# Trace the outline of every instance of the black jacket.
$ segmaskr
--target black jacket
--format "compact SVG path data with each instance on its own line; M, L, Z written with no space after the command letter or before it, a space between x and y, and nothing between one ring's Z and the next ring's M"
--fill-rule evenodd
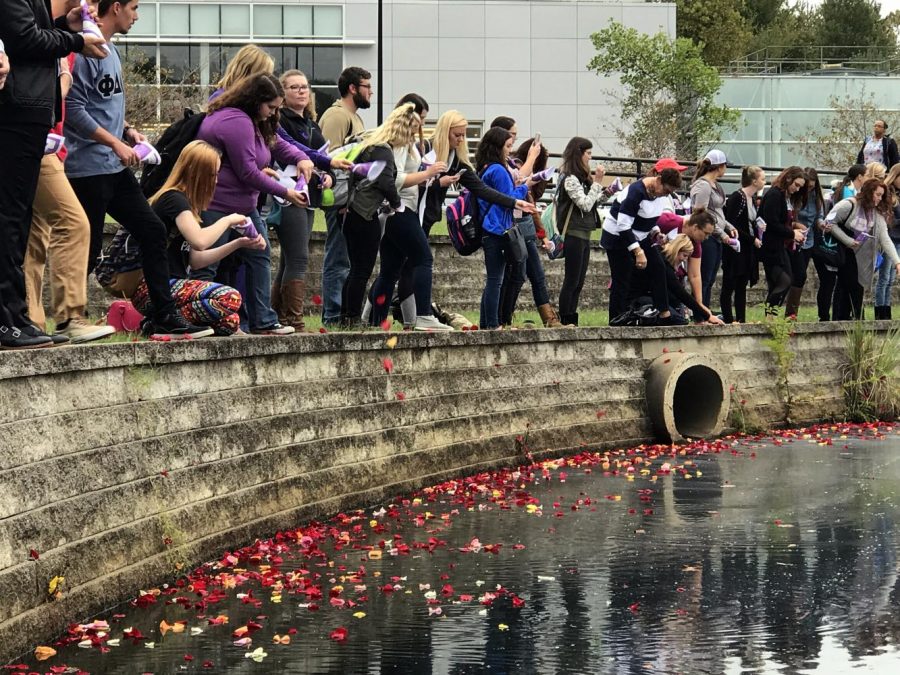
M756 237L755 232L756 224L749 219L750 214L746 195L741 188L728 195L724 208L725 219L737 229L741 250L739 254L729 246L724 246L722 262L723 275L733 278L747 276L750 286L757 284L759 273L759 267L757 257L757 250L754 243Z
M58 75L58 59L83 49L84 39L81 35L69 31L63 16L54 23L51 19L50 0L0 0L0 39L4 42L11 69L4 88L0 92L0 117L10 121L38 122L50 128L61 116L62 100Z
M759 215L766 222L766 229L763 236L760 252L762 261L769 261L780 260L783 252L792 241L794 236L793 225L789 220L786 197L786 193L779 188L773 186L765 192L759 211Z
M884 163L888 170L900 161L900 155L896 141L886 134L882 138L882 150ZM857 164L864 164L864 151L867 139L865 139L857 157Z
M458 183L464 188L470 191L476 198L511 209L515 207L516 200L512 197L487 186L480 178L475 170L470 166L462 163L455 154L454 159L446 172L440 176L453 175L462 172ZM444 214L444 202L450 187L441 187L437 177L429 187L426 197L426 206L423 221L423 226L427 232L435 222L440 221Z
M374 181L359 177L351 171L349 189L349 207L360 216L367 220L372 220L385 199L394 210L401 206L401 200L396 184L397 169L392 149L386 144L368 146L358 156L355 163L360 163L372 161L381 161L385 162L385 168Z

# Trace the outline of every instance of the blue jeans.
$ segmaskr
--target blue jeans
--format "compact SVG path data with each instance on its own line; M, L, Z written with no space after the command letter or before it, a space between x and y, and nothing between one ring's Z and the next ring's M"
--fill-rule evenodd
M887 307L891 306L891 289L896 277L896 270L888 257L883 255L881 264L878 269L878 274L875 289L875 298L874 305L877 307ZM895 249L900 253L900 242L894 242Z
M264 250L245 248L239 250L235 255L245 265L245 287L242 308L246 309L249 330L257 330L271 327L279 321L277 315L271 306L271 249L269 242L267 225L255 209L248 215L252 220L258 232L265 238L267 246ZM192 271L191 278L209 281L214 281L221 260L206 268ZM208 210L201 213L203 225L208 226L230 213ZM239 236L234 230L228 230L212 247L220 246Z
M342 310L341 305L342 291L350 270L350 262L346 242L341 227L343 216L339 212L338 207L324 208L327 230L322 273L323 323L335 323L340 322Z
M370 292L372 311L370 322L374 325L380 324L387 316L395 286L406 264L411 270L412 289L415 297L417 316L433 316L431 301L433 266L433 255L428 243L427 236L418 219L418 214L408 208L402 212L393 214L387 219L384 232L380 244L380 270ZM380 304L375 301L381 296L386 300Z
M510 325L520 292L526 276L530 283L535 306L539 307L550 302L533 219L529 215L516 221L525 241L527 254L524 269L508 262L502 285L499 318L501 325Z
M702 290L702 300L704 305L709 309L711 298L711 291L716 279L722 260L722 251L723 243L714 235L702 242L701 272Z
M507 237L486 232L482 239L482 243L486 272L486 281L481 300L479 327L483 329L493 329L499 327L499 309L502 285L507 264L507 255L508 241ZM524 264L524 260L516 271L517 275L525 276L521 268Z

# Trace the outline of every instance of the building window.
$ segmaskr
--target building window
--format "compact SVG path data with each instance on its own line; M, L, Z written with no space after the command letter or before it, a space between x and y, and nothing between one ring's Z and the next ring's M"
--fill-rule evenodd
M316 37L322 37L331 36L338 37L343 36L342 8L338 6L316 6L314 13L314 28L313 32Z
M250 33L250 9L248 5L221 5L221 34L227 36L248 36Z
M219 6L215 5L195 4L190 5L190 35L200 35L215 36L220 34L220 17Z
M142 36L151 36L155 37L157 34L157 10L158 6L154 4L140 4L139 19L129 31L129 35Z

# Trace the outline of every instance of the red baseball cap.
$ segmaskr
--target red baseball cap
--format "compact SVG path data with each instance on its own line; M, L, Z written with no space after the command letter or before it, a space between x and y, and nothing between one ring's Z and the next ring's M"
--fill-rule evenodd
M678 164L674 158L661 158L654 165L654 169L658 172L667 169L674 169L680 171L685 171L688 167Z

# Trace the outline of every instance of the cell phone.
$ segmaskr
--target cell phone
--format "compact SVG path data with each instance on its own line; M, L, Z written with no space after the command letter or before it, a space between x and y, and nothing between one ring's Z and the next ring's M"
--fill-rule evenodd
M542 136L540 132L536 132L534 138L534 144L539 145L541 142L541 136Z

